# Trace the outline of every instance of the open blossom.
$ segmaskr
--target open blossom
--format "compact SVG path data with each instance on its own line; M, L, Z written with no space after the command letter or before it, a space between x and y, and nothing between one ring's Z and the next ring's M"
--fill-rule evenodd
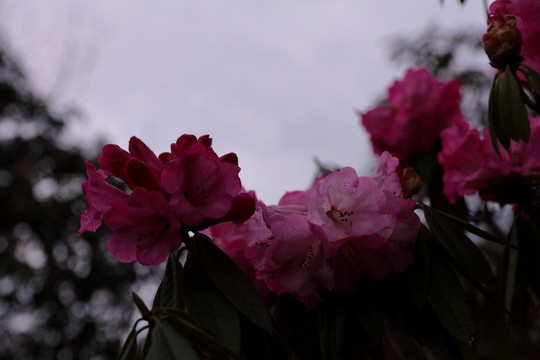
M399 153L407 157L417 154L428 153L434 149L439 139L439 135L442 130L450 125L453 118L461 115L460 106L461 95L459 83L455 80L443 83L424 69L409 69L402 80L396 81L388 90L387 104L375 108L365 113L361 113L361 121L370 136L374 152L380 154L386 151Z
M147 265L157 264L165 260L169 250L178 248L181 244L180 229L185 226L189 229L198 230L223 221L243 222L252 215L255 207L255 201L249 194L243 193L238 174L240 170L236 155L231 153L220 157L212 150L210 137L206 135L198 138L192 135L183 135L171 147L171 153L164 153L157 157L139 138L131 137L128 152L115 145L106 145L99 160L102 169L96 170L92 164L86 163L89 180L82 184L88 209L82 213L80 234L87 230L95 231L103 222L114 231L108 243L109 249L122 263L137 260L142 264ZM126 194L105 181L110 174L125 182L131 192Z
M511 16L515 16L516 25L522 37L521 54L523 58L523 62L537 72L540 72L540 2L536 0L497 0L490 5L490 17L487 24L490 25L495 21L501 22L501 19L507 19ZM489 35L489 30L483 39L486 43L486 35Z
M399 159L386 152L381 155L378 170L370 177L358 177L353 169L345 168L322 179L310 205L310 220L324 228L331 248L335 251L333 262L335 291L339 293L350 293L356 291L364 279L380 281L391 272L402 272L412 261L412 254L408 246L414 242L420 226L420 220L414 212L415 200L404 198L402 185L397 170L400 163Z
M241 183L238 174L240 170L236 155L228 154L219 158L211 147L211 139L207 137L202 137L197 140L194 136L184 135L177 140L176 144L171 145L171 154L161 175L161 184L171 196L170 201L171 206L186 225L204 227L210 224L225 220L237 220L230 218L229 213L237 213L238 209L234 207L236 199L237 208L240 203L249 206L248 211L241 211L236 215L244 221L254 212L254 201L249 197L241 196L237 198L242 189Z
M115 202L110 210L105 215L104 220L107 226L114 231L108 242L108 249L122 262L129 262L137 260L144 265L158 264L166 260L170 249L175 249L180 247L182 240L180 232L181 225L179 219L174 216L166 199L161 193L138 187L123 201Z
M316 307L321 298L320 289L333 290L340 293L353 293L365 279L380 280L390 273L402 271L413 261L409 246L414 242L420 226L420 220L414 212L415 200L405 198L399 173L400 159L383 152L377 172L371 176L358 176L352 168L345 168L317 179L311 188L305 191L296 191L285 194L278 205L267 206L259 202L254 216L242 226L251 229L251 237L246 243L244 254L251 262L257 278L263 280L269 289L277 293L289 293L310 307Z
M538 119L530 117L531 135L528 143L512 140L509 151L501 147L501 158L497 155L493 149L487 128L481 133L475 129L470 129L468 123L462 120L456 121L452 127L444 131L442 135L442 150L438 157L445 173L443 177L444 191L450 202L455 202L457 197L478 192L483 199L499 202L500 204L515 203L520 203L538 200L537 188L540 181L540 125Z

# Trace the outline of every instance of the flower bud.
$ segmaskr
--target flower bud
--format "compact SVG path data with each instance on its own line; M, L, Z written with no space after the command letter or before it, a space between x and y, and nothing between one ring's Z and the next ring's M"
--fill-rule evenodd
M484 49L490 60L490 64L496 68L504 68L509 64L516 64L522 61L520 54L522 45L522 37L520 32L516 25L516 17L511 14L506 14L498 11L488 19L488 25L487 32L482 38Z
M420 190L422 186L422 182L421 178L418 174L414 169L415 168L410 167L407 160L402 154L392 153L392 156L399 158L399 164L397 168L396 167L396 172L400 180L400 184L403 190L403 198L409 198L413 195L417 194Z

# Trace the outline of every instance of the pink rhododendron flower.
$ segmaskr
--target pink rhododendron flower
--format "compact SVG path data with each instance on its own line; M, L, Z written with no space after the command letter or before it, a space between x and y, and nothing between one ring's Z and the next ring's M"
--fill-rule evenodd
M211 139L207 137L201 138L197 141L195 137L184 135L178 139L177 143L171 146L171 154L161 175L161 184L171 196L170 202L173 209L187 226L200 226L204 227L210 224L225 220L232 220L228 214L232 212L244 219L252 214L256 203L249 197L242 196L236 204L242 206L242 211L233 207L236 198L242 190L241 182L238 176L240 169L237 164L237 159L235 155L229 154L219 158L211 148Z
M88 209L82 214L79 235L87 230L94 231L100 226L103 220L114 232L108 243L109 249L122 262L137 260L142 264L149 265L157 264L165 260L170 249L178 248L181 244L180 228L185 227L192 230L200 230L210 225L225 221L243 222L251 216L255 208L255 199L248 194L242 192L237 156L233 153L218 157L211 148L212 139L207 135L197 138L192 135L183 135L171 147L171 153L165 153L157 157L139 138L131 137L128 152L115 145L105 145L100 158L101 169L97 170L92 164L86 163L89 180L82 184ZM124 181L132 192L128 195L104 181L110 174Z
M437 78L430 75L426 69L411 70L407 71L404 78L395 82L388 90L387 104L361 114L361 122L370 135L373 148L375 153L380 154L386 151L399 153L407 157L417 154L430 152L434 149L439 139L440 132L451 124L452 119L461 115L460 106L460 85L455 79L445 83L439 82Z
M455 122L453 126L444 131L442 135L442 150L438 157L445 172L443 178L445 194L452 203L456 202L456 197L471 194L478 192L483 199L499 202L499 204L528 202L537 198L536 187L540 180L540 125L537 119L531 117L531 135L528 143L511 140L510 151L500 148L501 158L496 154L491 144L488 129L481 133L477 130L469 128L469 124L461 120Z
M114 203L111 210L106 213L104 219L106 225L114 231L108 242L108 249L122 262L130 262L136 260L145 265L151 265L158 264L166 260L169 250L179 248L182 242L182 237L180 233L181 223L171 210L167 201L161 193L138 187L125 200Z
M88 230L95 231L101 226L103 217L111 208L113 203L124 200L128 195L106 182L107 176L103 170L96 170L95 166L86 161L86 167L88 179L82 185L83 192L85 196L87 206L87 210L81 214L81 227L79 231L79 235Z
M497 0L491 4L489 9L491 17L487 24L489 24L492 18L503 17L508 14L516 16L517 27L521 34L522 39L521 54L524 60L524 63L536 71L540 73L540 2L536 0Z
M386 152L381 155L379 167L372 177L358 177L353 169L345 168L328 176L320 182L318 192L310 206L312 221L324 228L331 246L337 250L333 261L335 274L335 291L342 293L351 293L357 290L364 279L381 280L391 272L402 272L412 261L412 256L408 245L414 242L420 226L420 220L414 212L415 200L403 198L403 190L397 171L400 160Z
M333 288L333 271L327 259L328 251L324 249L327 245L324 233L321 228L309 222L305 216L293 213L271 225L271 230L274 238L271 246L269 246L265 254L268 261L266 267L259 269L259 278L264 279L269 288L278 293L290 293L310 307L315 307L319 301L318 290L320 286L328 290Z
M263 279L272 291L291 294L310 307L316 307L321 298L320 289L334 290L340 293L351 293L357 290L364 279L380 280L390 273L403 271L413 260L408 246L414 242L420 226L420 220L414 212L415 200L405 198L399 173L400 159L383 152L378 169L374 175L361 177L351 168L346 168L317 179L308 191L296 191L285 194L277 206L258 206L258 211L245 225L249 224L258 215L258 240L248 242L245 252L255 269L257 278Z
M114 176L124 181L128 187L132 190L138 187L142 187L151 190L163 191L160 182L161 173L166 165L139 139L133 136L129 142L129 153L122 149L117 145L110 144L103 147L102 151L102 155L99 160L102 169Z

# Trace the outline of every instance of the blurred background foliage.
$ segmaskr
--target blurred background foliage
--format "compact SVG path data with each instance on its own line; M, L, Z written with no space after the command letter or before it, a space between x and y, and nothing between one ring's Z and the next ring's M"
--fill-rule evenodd
M85 209L80 184L86 180L85 156L79 148L65 146L60 139L66 123L74 113L54 114L45 102L35 95L15 58L9 53L7 43L0 38L0 302L0 359L104 359L115 358L119 350L119 343L125 336L125 330L131 322L134 308L131 301L130 290L150 276L153 270L145 267L119 263L106 249L107 230L77 236L79 225L78 209Z

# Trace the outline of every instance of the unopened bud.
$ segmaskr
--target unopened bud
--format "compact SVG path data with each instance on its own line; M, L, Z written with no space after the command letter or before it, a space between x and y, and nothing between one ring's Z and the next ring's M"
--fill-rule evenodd
M408 167L403 169L400 180L403 191L403 195L405 198L409 198L413 195L419 192L422 186L422 181L420 176L416 172L412 167Z
M397 168L396 167L396 172L400 180L400 183L403 190L403 197L408 198L415 194L419 192L422 186L422 182L421 178L413 168L409 166L407 159L403 155L396 153L392 153L392 156L399 158L399 164Z
M504 68L508 65L517 64L523 59L520 55L522 43L522 36L516 24L516 17L511 14L505 14L501 12L497 12L488 19L488 24L487 33L483 35L482 42L483 40L484 49L490 60L490 64L496 68Z

